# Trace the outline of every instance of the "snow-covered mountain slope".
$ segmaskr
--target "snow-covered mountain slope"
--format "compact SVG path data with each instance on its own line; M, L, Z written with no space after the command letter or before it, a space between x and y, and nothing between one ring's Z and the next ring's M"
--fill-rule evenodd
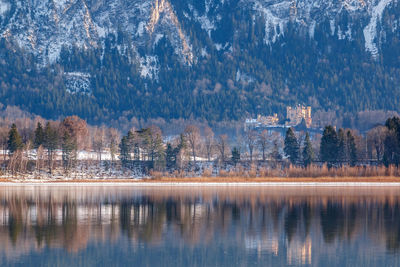
M335 35L339 39L351 39L353 32L359 29L352 29L353 23L358 22L363 28L365 43L365 49L372 54L376 58L379 52L377 40L380 33L377 28L383 13L386 8L398 0L321 0L243 0L241 4L249 6L257 13L264 17L265 21L265 43L275 42L279 37L285 33L285 27L289 22L293 22L302 27L308 32L310 37L313 37L315 26L325 20L329 20L331 27L331 35ZM343 13L349 15L350 20L343 25L342 17ZM342 28L346 26L346 31Z
M176 52L184 62L190 65L195 60L189 39L183 30L171 4L168 0L145 1L141 0L128 1L118 0L36 0L29 1L14 0L0 0L0 35L6 39L16 41L20 46L41 58L43 63L54 63L58 58L63 46L67 47L96 48L104 45L104 39L110 34L118 35L118 31L125 31L131 38L131 44L125 43L119 50L130 49L137 58L138 62L144 62L143 69L149 68L145 63L149 61L148 55L140 55L137 51L138 47L145 48L158 42L162 37L166 37L172 44ZM143 70L142 74L151 76L150 72Z
M351 39L356 31L363 31L365 49L374 57L378 56L381 30L379 26L382 15L385 9L398 0L188 0L41 0L0 0L0 35L4 38L15 41L26 50L34 53L45 63L52 63L56 61L63 46L70 47L75 46L86 48L104 46L104 39L110 34L116 35L121 31L126 32L131 40L118 48L122 51L128 49L135 55L137 62L141 63L143 76L152 77L157 68L154 48L162 38L166 38L182 61L189 65L193 64L205 53L201 46L194 49L191 38L192 30L198 27L207 34L211 41L218 47L216 32L219 34L228 14L239 12L252 14L253 20L261 17L265 22L265 35L263 39L266 45L272 44L284 36L288 23L293 23L308 37L313 38L315 29L321 23L330 21L330 34L340 39ZM235 30L224 34L235 34ZM231 47L223 43L220 47ZM342 20L345 13L347 20Z

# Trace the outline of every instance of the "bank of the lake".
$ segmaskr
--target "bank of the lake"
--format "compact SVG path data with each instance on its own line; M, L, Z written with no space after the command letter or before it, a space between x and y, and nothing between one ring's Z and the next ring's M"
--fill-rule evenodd
M59 184L64 185L66 184L71 185L100 185L120 185L143 186L400 186L400 178L396 177L361 177L357 178L351 177L329 177L311 178L307 177L291 178L265 178L227 177L212 177L176 178L165 177L154 179L149 178L137 179L111 179L107 178L101 179L70 179L66 178L60 179L28 179L18 178L0 179L0 184L8 185L13 184L17 185L30 184L46 184L55 185Z

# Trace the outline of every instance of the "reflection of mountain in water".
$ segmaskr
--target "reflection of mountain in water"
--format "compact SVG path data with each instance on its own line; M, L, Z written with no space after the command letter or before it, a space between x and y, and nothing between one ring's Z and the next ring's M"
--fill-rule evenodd
M62 188L26 190L13 188L0 190L0 238L1 242L0 255L4 253L6 260L34 253L43 253L49 249L60 248L69 253L81 253L94 244L102 244L109 247L130 246L136 251L144 246L149 248L190 247L211 253L220 253L219 247L225 251L234 247L238 257L246 257L252 255L275 256L289 264L316 264L323 259L335 259L336 255L349 253L359 262L370 260L361 258L388 252L396 254L400 248L400 194L392 190L379 189L378 193L370 191L354 195L351 191L332 189L318 193L314 191L273 190L230 190L226 189L202 191L164 189L159 191L155 189L149 190L105 188L68 189Z

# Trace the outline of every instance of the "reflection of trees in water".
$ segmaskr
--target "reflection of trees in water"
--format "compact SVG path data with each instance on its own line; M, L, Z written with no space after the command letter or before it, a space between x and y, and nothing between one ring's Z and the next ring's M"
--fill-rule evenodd
M400 249L400 199L381 201L366 198L362 198L357 201L346 201L340 198L330 197L325 199L291 198L259 199L255 201L231 198L205 200L199 197L185 198L170 196L163 198L145 196L112 200L108 199L103 202L87 203L65 198L61 201L15 197L8 198L0 202L0 217L7 218L0 227L0 240L7 240L16 247L27 240L35 242L35 247L62 247L71 252L75 252L85 248L90 240L108 242L113 235L115 239L125 236L132 240L149 244L156 244L173 240L187 244L207 244L224 239L235 240L237 244L243 244L245 238L252 237L255 241L274 238L279 242L279 236L284 233L289 245L295 240L300 243L322 235L324 243L334 244L335 240L340 241L346 240L350 242L358 238L366 232L373 241L380 242L376 235L384 238L383 244L389 251L396 252ZM3 234L8 233L8 240Z
M284 227L287 238L290 244L292 238L295 233L297 229L299 217L298 206L292 206L294 207L290 207L285 217Z
M340 237L342 234L344 221L343 210L340 204L336 203L328 202L326 206L321 210L320 215L321 225L323 237L325 242L330 243L334 241L335 237Z
M386 242L386 246L389 252L395 252L399 251L400 247L400 210L399 203L395 203L394 205L390 205L386 203L383 210L385 223L385 229L387 238Z
M324 240L327 243L333 243L336 238L340 240L346 239L351 240L356 229L357 223L356 224L357 216L357 210L360 209L364 212L368 212L365 207L361 206L357 208L354 204L344 205L341 203L330 201L320 210L320 217L321 229Z
M155 203L148 199L144 198L136 202L132 202L124 201L120 204L120 220L121 228L122 232L126 234L130 239L135 238L147 242L153 242L161 239L162 231L166 216L165 205L160 205L159 203Z

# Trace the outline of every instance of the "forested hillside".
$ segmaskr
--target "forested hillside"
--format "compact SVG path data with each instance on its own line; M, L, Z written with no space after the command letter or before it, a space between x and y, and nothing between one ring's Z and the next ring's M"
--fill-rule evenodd
M381 109L399 111L400 91L400 3L396 0L388 1L381 11L383 1L366 1L365 6L359 6L350 1L343 1L353 4L352 8L335 9L321 6L306 16L300 12L319 1L298 1L294 14L276 10L276 5L287 1L188 1L158 1L142 1L150 7L150 13L135 21L133 16L119 22L102 23L97 17L104 17L108 11L97 1L87 1L85 15L79 13L79 0L59 14L58 24L40 25L41 12L52 14L51 8L37 4L20 10L12 4L1 11L0 70L0 102L6 105L17 105L23 109L50 119L76 114L92 123L102 123L123 117L143 119L154 118L174 119L183 118L205 119L209 121L239 120L249 115L279 113L283 114L286 106L301 103L311 105L314 110L332 110L339 113ZM70 41L67 34L45 45L50 45L61 42L59 54L55 56L49 46L44 46L47 35L40 36L42 30L51 33L51 25L59 25L67 15L74 19L82 17L84 26L79 26L79 20L73 25L84 32ZM29 26L23 27L16 14L25 13L37 24L37 36L33 35L31 43L26 44L25 31L29 32ZM86 14L91 14L89 23Z

